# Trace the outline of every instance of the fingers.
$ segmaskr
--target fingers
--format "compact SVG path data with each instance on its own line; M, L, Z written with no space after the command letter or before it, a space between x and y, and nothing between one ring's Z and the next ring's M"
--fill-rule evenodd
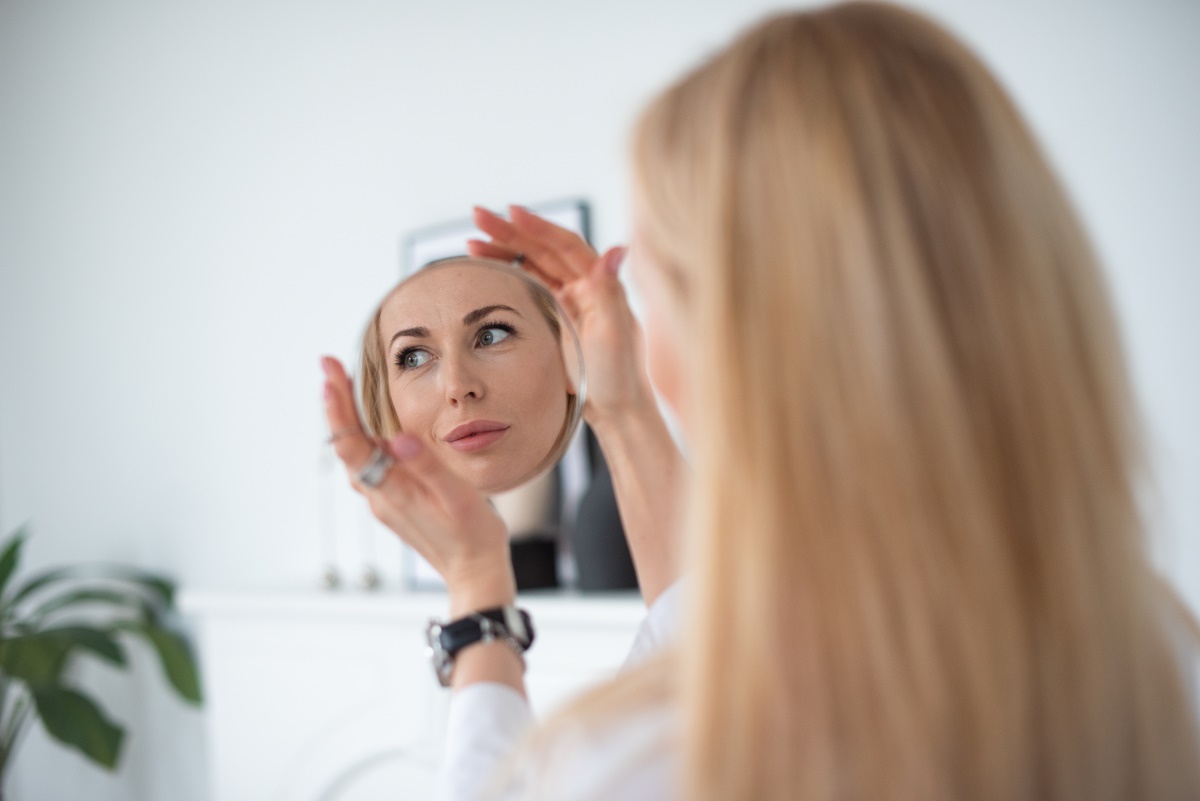
M473 219L477 227L495 239L503 242L512 241L517 235L516 230L508 220L492 211L480 206L474 206L473 211Z
M604 255L596 260L590 269L586 282L581 281L567 288L562 292L555 295L575 320L590 309L597 309L601 307L618 308L611 304L626 305L625 290L617 276L628 248L624 246L616 246L606 251ZM566 302L558 295L571 296ZM573 291L582 286L582 291ZM578 311L570 311L574 306Z
M356 479L356 475L369 461L380 444L366 434L362 427L353 398L353 384L340 362L332 357L323 357L320 362L326 377L324 392L326 416L330 429L333 433L332 442L336 455L346 468L357 491L364 492L367 488ZM388 470L381 487L385 484L394 484L394 488L388 491L397 494L407 494L410 489L400 466L393 464ZM393 450L391 455L400 461L404 457Z
M503 261L511 261L515 258L517 251L511 248L501 246L493 242L486 242L470 238L467 242L468 253L473 256L495 259Z
M387 443L368 437L362 429L353 400L352 384L343 367L335 358L325 357L320 362L326 377L324 391L326 414L331 430L342 434L331 439L337 454L350 473L356 489L364 495L373 515L419 553L443 575L462 574L461 564L478 564L481 556L507 552L507 538L502 521L487 504L485 498L465 479L454 473L414 436L401 434ZM353 478L381 449L391 457L381 480L369 488Z
M521 232L515 225L494 213L477 206L474 211L474 222L480 230L492 237L493 243L510 250L514 253L520 252L526 256L526 267L533 267L550 278L550 286L571 281L578 277L582 272L566 262L558 251L557 243L540 235Z
M325 410L330 431L335 433L332 444L338 457L353 474L364 466L374 449L373 443L363 430L353 399L352 384L340 362L333 357L323 357L320 362L326 377L324 388Z
M616 246L605 252L592 268L594 273L600 273L615 277L619 272L628 251L628 246Z
M395 460L381 486L393 484L395 492L408 492L414 481L424 485L438 494L449 496L462 493L467 484L449 470L412 435L399 434L388 443L378 443L364 432L358 418L352 395L352 383L339 361L331 357L323 357L321 363L326 375L325 394L326 414L331 430L340 434L332 440L335 452L353 476L365 466L377 447L384 447Z
M475 491L467 481L452 471L415 437L399 433L389 444L389 448L406 476L419 477L420 482L438 499L443 507L451 511L457 509L461 504L468 503L475 499Z
M596 259L596 253L581 236L576 233L553 223L519 206L509 206L513 227L520 233L532 238L544 240L557 250L562 260L578 275L585 273Z
M519 252L514 249L498 245L494 242L485 242L478 240L472 239L467 241L467 248L470 255L482 258L494 259L507 262L513 262ZM560 288L563 283L539 269L537 264L526 258L520 265L522 269L553 290Z

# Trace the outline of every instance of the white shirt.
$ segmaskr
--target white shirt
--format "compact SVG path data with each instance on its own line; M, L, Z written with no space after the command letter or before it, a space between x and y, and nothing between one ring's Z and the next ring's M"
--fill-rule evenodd
M508 685L482 681L457 690L451 696L445 751L438 783L440 801L475 801L485 799L580 799L619 798L629 801L665 801L676 796L673 762L659 746L669 737L673 720L666 709L651 709L623 721L621 725L584 741L556 745L556 754L568 754L537 773L519 773L516 787L509 781L502 796L492 795L495 776L534 721L526 698ZM672 641L677 635L682 592L678 581L656 598L642 623L622 670L635 666Z

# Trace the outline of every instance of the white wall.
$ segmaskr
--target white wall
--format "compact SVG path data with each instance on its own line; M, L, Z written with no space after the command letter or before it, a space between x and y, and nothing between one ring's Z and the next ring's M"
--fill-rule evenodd
M316 467L321 439L319 353L349 356L367 306L398 275L400 237L414 227L466 214L472 203L529 202L583 194L594 203L597 241L611 245L627 234L622 155L632 115L649 94L770 4L627 0L602 3L528 2L157 3L1 0L0 25L0 533L30 519L37 526L25 566L86 559L124 559L169 572L193 587L309 584L320 569L319 498L327 489ZM1190 1L930 0L924 3L983 51L1031 118L1075 197L1106 259L1151 431L1161 494L1158 553L1194 605L1200 606L1200 317L1191 308L1200 294L1200 46L1200 5ZM14 798L204 799L202 717L175 704L143 659L135 693L121 677L95 669L87 677L113 692L113 710L133 728L123 769L112 778L35 738L27 743L12 789Z

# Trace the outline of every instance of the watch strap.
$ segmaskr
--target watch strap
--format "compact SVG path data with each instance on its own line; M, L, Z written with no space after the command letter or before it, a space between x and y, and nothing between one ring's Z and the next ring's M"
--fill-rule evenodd
M431 658L438 681L443 686L450 686L455 657L461 650L474 643L501 640L510 646L519 657L534 643L534 630L528 612L509 605L479 611L448 623L431 620L427 629L428 654Z
M465 647L478 641L502 638L511 638L525 652L533 644L534 634L531 620L527 612L508 605L479 611L442 625L439 637L442 647L451 658Z

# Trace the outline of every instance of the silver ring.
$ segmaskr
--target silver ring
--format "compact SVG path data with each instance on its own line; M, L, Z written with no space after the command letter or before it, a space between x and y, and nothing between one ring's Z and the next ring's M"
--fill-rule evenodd
M516 267L521 267L525 262L527 258L525 254L521 252L517 252L514 256L512 260L512 265Z
M378 488L383 482L394 461L390 455L380 448L376 447L367 462L355 475L356 481L365 486L372 489Z

